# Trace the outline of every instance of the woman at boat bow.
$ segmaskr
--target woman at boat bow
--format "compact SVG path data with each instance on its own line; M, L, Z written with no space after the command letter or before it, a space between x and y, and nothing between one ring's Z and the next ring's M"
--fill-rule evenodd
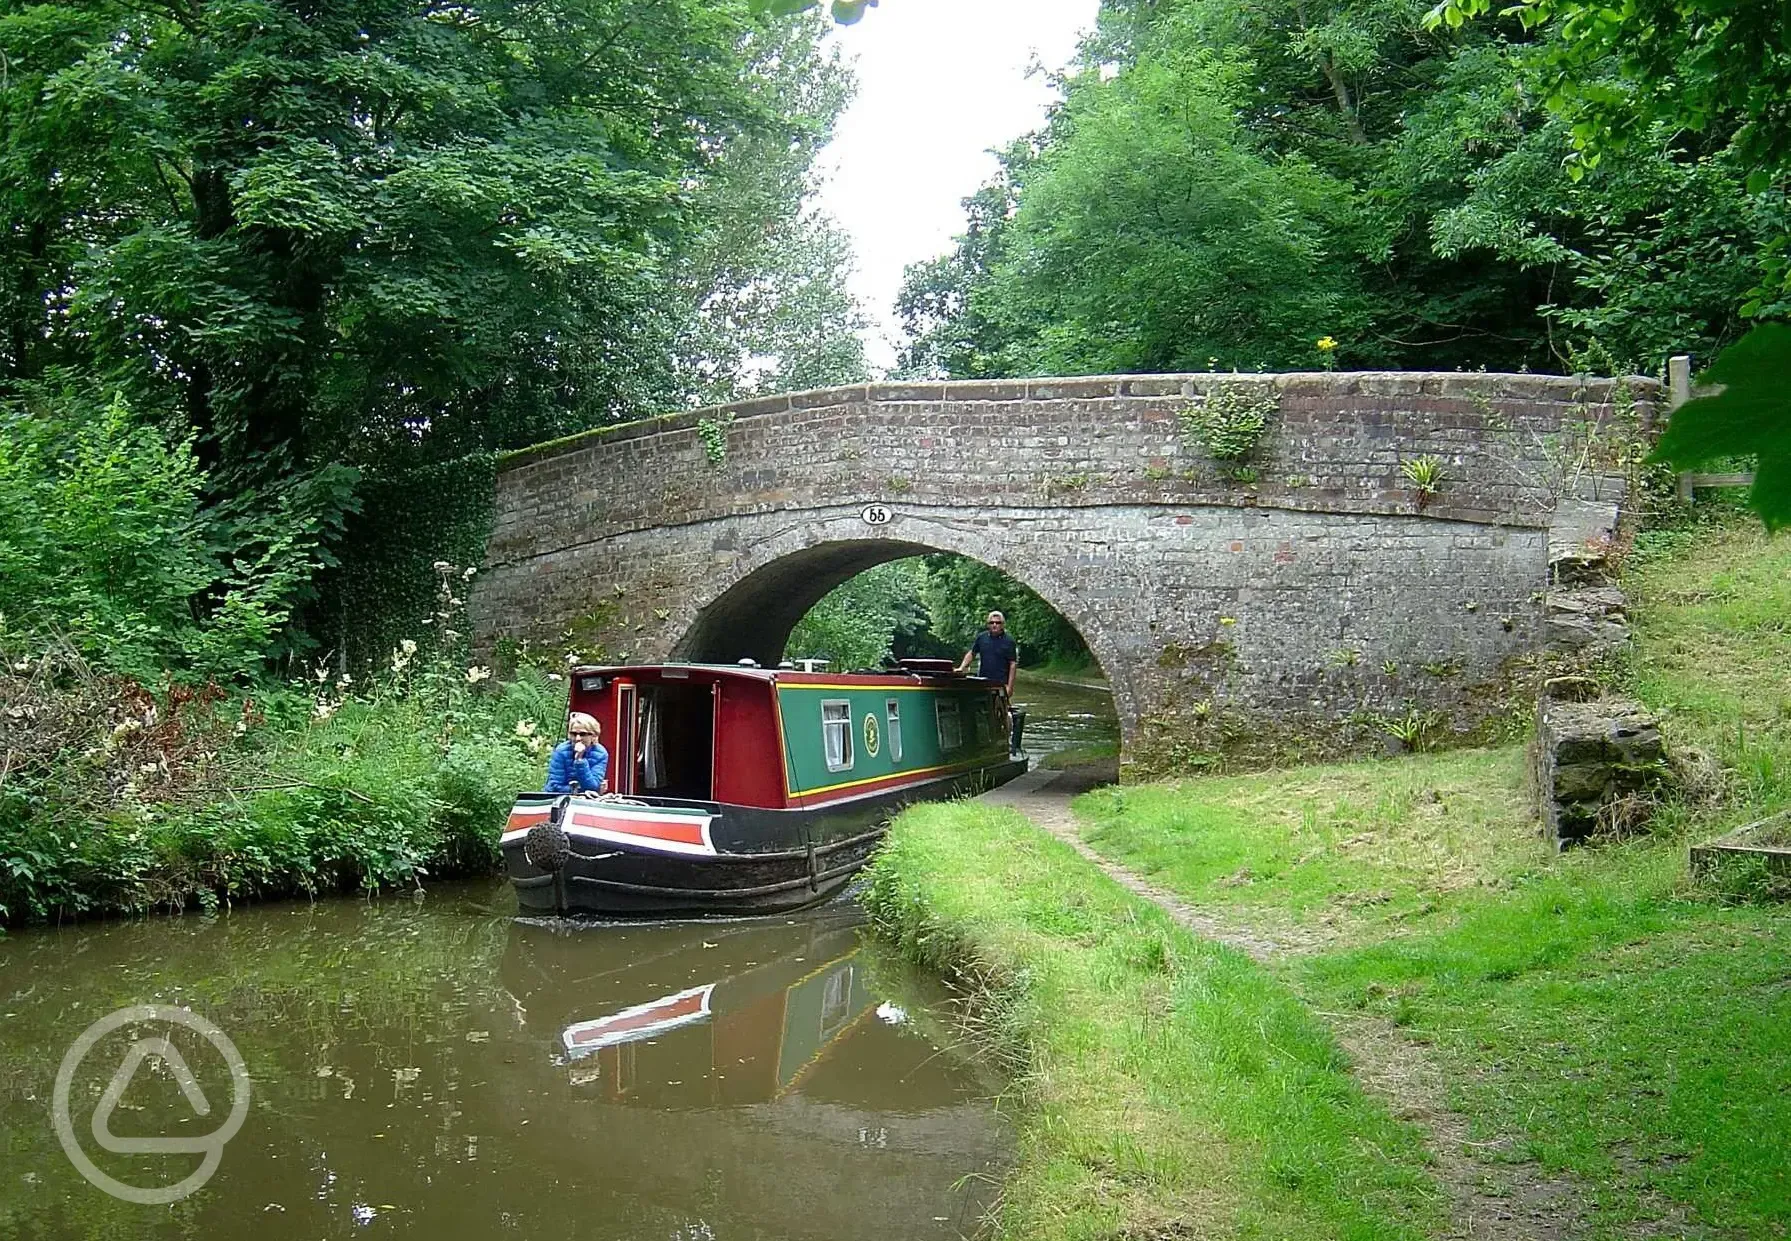
M607 750L599 743L600 727L596 719L587 713L575 712L570 715L568 723L568 739L555 747L550 757L546 790L551 793L568 793L578 791L594 794L606 793L608 789L607 772L609 757Z

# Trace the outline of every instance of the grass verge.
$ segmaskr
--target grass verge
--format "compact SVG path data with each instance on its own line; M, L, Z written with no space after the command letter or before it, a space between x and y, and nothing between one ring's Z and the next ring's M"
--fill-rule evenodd
M1626 573L1637 637L1623 674L1628 689L1661 713L1674 746L1708 753L1722 790L1662 805L1650 836L1555 857L1540 842L1525 792L1522 751L1509 748L1092 792L1075 803L1093 846L1195 904L1253 924L1295 923L1313 930L1312 950L1282 957L1275 973L1317 1011L1361 1011L1387 1017L1436 1050L1451 1074L1450 1103L1469 1118L1480 1156L1577 1176L1590 1236L1785 1236L1791 1224L1791 1097L1784 1068L1791 1060L1791 908L1692 886L1686 875L1686 844L1791 804L1791 540L1766 538L1756 527L1715 525L1646 535Z
M872 873L866 900L877 928L912 959L946 975L971 994L971 1026L1015 1070L1019 1159L995 1221L995 1236L1033 1239L1206 1237L1394 1239L1426 1237L1441 1220L1442 1203L1426 1171L1420 1135L1360 1093L1325 1027L1283 986L1242 955L1182 931L1155 905L1129 894L1060 842L1048 839L1011 810L960 802L914 808L898 819Z

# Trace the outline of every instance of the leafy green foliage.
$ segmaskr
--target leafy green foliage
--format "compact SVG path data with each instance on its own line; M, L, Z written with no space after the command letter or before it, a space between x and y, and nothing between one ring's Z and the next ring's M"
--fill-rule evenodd
M99 673L66 648L32 648L21 635L0 636L0 752L8 756L0 780L0 919L37 920L278 896L415 885L427 875L486 874L496 864L497 833L516 791L539 786L547 745L563 723L565 683L531 670L500 684L482 666L467 667L453 589L463 574L450 568L440 576L442 608L420 630L447 637L399 644L383 673L362 683L319 667L303 685L262 685L251 698L178 686L156 695L126 678Z
M429 581L419 566L453 551L462 523L419 523L417 538L442 537L420 557L368 529L380 498L422 486L405 476L627 417L662 411L768 370L776 381L853 366L816 343L853 310L839 288L844 262L836 236L801 214L809 167L847 93L847 78L817 47L823 20L756 17L746 7L695 0L485 0L444 8L387 0L326 0L300 8L270 0L178 5L105 0L12 6L0 15L0 198L10 225L0 239L0 390L36 381L58 366L98 378L187 440L209 479L203 505L265 534L290 517L295 543L317 535L321 567L341 553L348 582L298 594L288 621L292 647L354 645L357 658L377 657L379 633ZM265 549L249 543L224 554L251 564ZM397 587L381 599L366 588L383 575Z
M1731 110L1696 132L1662 118L1592 168L1575 162L1575 122L1545 102L1564 32L1471 25L1451 34L1425 30L1419 5L1387 0L1242 5L1233 0L1104 5L1099 29L1062 81L1065 98L1043 131L1007 149L999 175L967 202L969 225L952 254L911 268L898 305L907 333L904 372L954 376L1311 367L1318 339L1321 365L1518 369L1568 369L1587 340L1602 339L1620 365L1651 371L1673 352L1713 353L1742 334L1745 314L1776 314L1772 291L1791 224L1782 192L1747 193L1750 148Z
M926 558L927 577L921 593L932 632L958 657L984 629L989 610L1003 611L1008 634L1018 642L1020 666L1035 667L1044 664L1076 666L1093 662L1087 646L1075 628L1045 600L1016 579L998 569L966 557L940 554Z
M79 388L38 386L22 402L0 406L0 610L14 630L41 640L64 632L86 656L141 680L157 682L166 674L239 679L260 672L299 592L318 564L322 521L299 511L304 489L287 492L281 510L260 522L237 518L231 506L204 507L207 474L198 463L191 439L173 444L161 431L136 419L121 397L106 400Z
M822 0L748 0L754 12L786 15L809 11L822 6ZM828 6L832 19L842 24L854 24L862 18L866 9L876 7L878 0L830 0Z
M1734 456L1754 458L1755 476L1748 502L1770 530L1791 526L1791 325L1770 322L1757 327L1723 353L1702 377L1703 382L1722 385L1722 392L1692 399L1675 411L1650 460L1670 463L1681 470L1705 461Z
M1184 440L1216 461L1239 462L1252 454L1278 407L1273 395L1252 400L1229 387L1221 387L1183 408L1177 415Z
M698 420L696 430L705 455L712 466L720 466L727 456L727 432L734 416L730 413L716 418L705 417Z
M876 667L895 646L926 627L927 618L920 601L927 575L923 561L910 558L878 565L859 573L827 594L798 623L785 645L786 658L827 658L836 670Z
M1422 499L1434 496L1447 476L1447 470L1442 460L1433 455L1425 454L1421 456L1400 460L1400 474L1407 480Z
M1019 645L1021 665L1031 668L1049 664L1072 668L1087 667L1093 659L1077 630L1036 593L1000 570L959 555L940 554L889 562L861 572L829 593L801 619L785 645L786 658L828 657L836 668L876 667L887 654L960 658L983 628L989 610L1002 610Z

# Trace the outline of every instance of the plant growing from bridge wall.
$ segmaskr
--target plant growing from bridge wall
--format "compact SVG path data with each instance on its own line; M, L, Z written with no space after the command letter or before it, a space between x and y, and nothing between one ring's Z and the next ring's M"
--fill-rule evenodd
M715 418L702 418L697 421L696 430L705 455L713 466L720 466L727 456L727 431L735 420L735 413L729 412Z
M1254 452L1279 405L1271 394L1253 399L1230 387L1221 387L1183 408L1178 415L1181 439L1190 447L1204 452L1215 461L1232 464L1233 478L1243 467L1239 464Z
M1420 507L1436 495L1447 476L1443 462L1437 457L1428 454L1416 458L1401 460L1400 472L1416 491Z

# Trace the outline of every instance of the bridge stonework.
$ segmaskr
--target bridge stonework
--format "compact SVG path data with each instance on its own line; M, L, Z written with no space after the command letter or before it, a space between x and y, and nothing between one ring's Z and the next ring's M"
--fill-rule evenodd
M970 556L1024 581L1078 628L1112 684L1128 758L1148 768L1175 766L1221 750L1332 751L1385 740L1377 724L1427 713L1462 730L1503 709L1505 687L1540 642L1551 548L1610 525L1622 485L1603 468L1611 446L1650 424L1660 393L1655 382L1473 373L1321 373L1262 376L1205 374L865 385L782 396L618 426L510 455L499 464L494 532L470 602L482 644L522 639L596 659L778 660L791 627L827 591L873 563L937 550ZM1275 405L1246 472L1226 471L1184 433L1183 413L1224 391L1230 400ZM1426 455L1441 462L1444 477L1433 495L1419 494L1401 464ZM889 509L887 524L868 525L861 514L873 502ZM704 443L726 439L717 462Z

